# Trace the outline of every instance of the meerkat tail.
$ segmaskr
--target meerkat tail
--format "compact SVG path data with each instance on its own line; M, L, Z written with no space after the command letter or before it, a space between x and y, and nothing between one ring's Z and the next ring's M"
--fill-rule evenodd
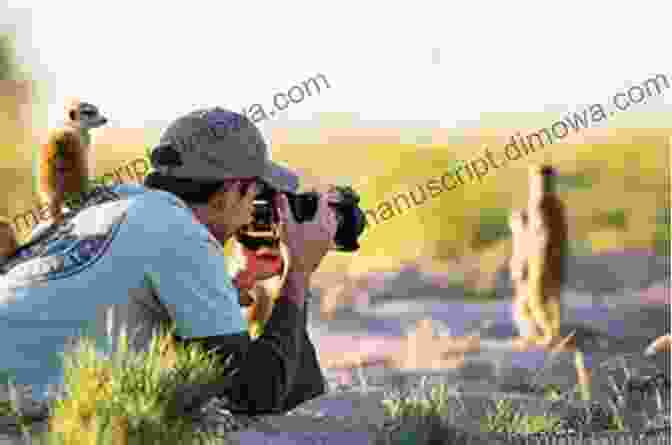
M11 224L3 218L4 219L0 219L0 264L4 264L15 253L18 248L18 242L15 231Z

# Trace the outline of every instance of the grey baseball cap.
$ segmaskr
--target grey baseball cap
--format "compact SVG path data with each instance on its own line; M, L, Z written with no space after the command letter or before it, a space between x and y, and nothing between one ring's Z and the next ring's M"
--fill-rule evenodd
M159 144L152 149L151 158L153 168L162 175L171 177L207 181L216 181L231 178L258 177L277 190L293 192L298 188L299 177L290 170L270 160L268 148L260 131L246 116L220 107L200 109L178 118L169 125L161 135Z

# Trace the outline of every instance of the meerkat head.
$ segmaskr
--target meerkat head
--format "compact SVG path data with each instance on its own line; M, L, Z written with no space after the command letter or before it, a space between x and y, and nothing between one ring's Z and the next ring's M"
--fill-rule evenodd
M66 106L66 121L72 126L83 130L87 130L100 127L107 123L107 118L100 114L98 107L90 103L81 101L77 99L71 99Z
M530 182L530 198L535 200L540 198L545 195L555 193L555 178L557 177L557 173L556 169L549 165L539 164L530 165L530 174L529 178Z

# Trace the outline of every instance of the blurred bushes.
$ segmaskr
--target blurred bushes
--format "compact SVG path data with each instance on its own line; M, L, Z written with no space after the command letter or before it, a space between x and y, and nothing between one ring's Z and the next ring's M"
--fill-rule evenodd
M30 137L29 127L33 124L25 121L31 117L26 106L30 105L33 85L29 80L21 79L24 75L20 72L15 51L14 39L11 35L0 34L0 177L4 179L0 183L3 188L3 199L0 203L0 216L13 216L13 212L22 210L25 200L21 198L21 189L30 183L30 171L23 172L17 167L25 157L23 152L27 141ZM22 180L25 174L26 180Z
M625 209L615 209L604 211L596 210L596 215L594 219L595 224L606 227L614 227L620 229L626 229L627 225L627 215Z
M492 249L500 240L509 238L507 215L512 208L525 206L527 199L527 166L529 162L547 161L559 168L560 197L566 203L572 244L583 253L593 244L594 250L632 248L663 248L669 237L669 216L660 216L660 203L669 201L669 151L665 130L614 130L613 142L589 145L557 144L491 172L480 182L465 180L465 184L432 196L427 187L429 180L440 181L441 175L457 168L459 160L468 160L483 152L480 144L440 145L430 146L369 144L365 145L276 145L273 149L273 158L326 183L345 176L353 178L353 186L361 195L361 208L377 215L378 224L369 217L370 225L360 240L362 247L356 254L331 254L325 264L325 269L358 261L369 263L375 257L385 257L385 265L391 257L400 262L427 255L443 259L470 254L480 255L482 250ZM144 145L116 147L113 153L119 153L115 166L126 163L134 147L138 155L144 151ZM9 216L21 210L16 203L8 202ZM644 138L631 136L636 132L651 135ZM27 165L24 174L30 179L30 169ZM386 213L381 212L381 205L390 207ZM492 152L502 148L493 146Z
M354 254L331 254L326 261L325 268L361 261L375 268L374 258L379 257L382 265L389 268L390 258L400 261L416 259L422 253L442 259L472 254L495 248L499 241L509 238L508 215L512 208L527 205L527 161L523 159L491 172L480 182L470 182L432 197L427 188L427 182L455 169L459 159L470 159L482 148L474 146L472 152L463 146L446 146L418 147L411 145L349 145L329 146L286 145L273 147L274 159L287 164L327 183L345 175L354 178L353 186L361 195L360 206L377 214L378 224L368 216L370 225L361 238L361 250ZM633 248L651 248L664 245L664 240L669 238L669 217L659 211L660 203L669 198L669 182L667 174L666 140L650 138L638 146L617 143L586 146L560 145L552 147L544 155L560 172L560 195L567 206L571 242L576 253L588 254L590 250ZM389 207L384 219L379 209L385 202ZM632 162L632 153L640 154L637 163ZM627 179L637 177L637 182ZM409 196L412 191L416 201Z
M0 35L0 81L11 80L16 80L17 70L15 51L10 36L6 35Z
M671 216L670 207L660 208L656 223L656 230L654 236L654 245L657 252L661 255L670 257L671 227Z
M585 172L579 172L575 174L559 174L556 179L556 183L557 185L556 189L561 192L564 191L572 190L591 189L593 182L593 178L590 177L589 173Z
M662 243L666 235L669 239L669 225L665 231L656 219L659 203L669 199L667 136L660 130L651 130L652 137L640 138L631 136L632 130L617 130L611 143L584 145L556 145L488 173L482 182L468 182L450 191L446 191L417 205L407 206L399 195L413 191L418 202L419 188L456 166L456 161L471 159L481 148L474 145L472 153L463 146L414 147L409 145L389 146L318 146L318 150L291 146L276 147L273 154L289 164L309 167L313 175L328 177L345 173L355 178L360 177L362 185L355 188L361 193L363 210L374 210L387 201L394 209L394 215L371 225L362 238L361 256L367 260L376 255L394 256L401 260L414 258L421 252L440 257L448 257L488 249L498 241L509 237L507 217L511 208L524 206L527 199L527 166L530 161L547 161L556 166L560 173L560 195L567 207L571 240L575 248L586 254L592 243L596 249L651 248ZM643 134L649 130L636 130Z
M511 209L493 208L487 208L482 210L475 236L475 243L474 247L480 250L496 241L509 238L511 234L508 221Z

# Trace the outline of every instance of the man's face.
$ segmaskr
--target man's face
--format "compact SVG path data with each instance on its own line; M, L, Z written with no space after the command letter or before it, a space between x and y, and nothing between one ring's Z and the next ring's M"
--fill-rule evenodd
M237 178L227 180L222 187L210 200L207 207L207 224L210 231L220 242L224 243L241 228L246 225L251 223L253 219L253 202L258 190L255 178Z

